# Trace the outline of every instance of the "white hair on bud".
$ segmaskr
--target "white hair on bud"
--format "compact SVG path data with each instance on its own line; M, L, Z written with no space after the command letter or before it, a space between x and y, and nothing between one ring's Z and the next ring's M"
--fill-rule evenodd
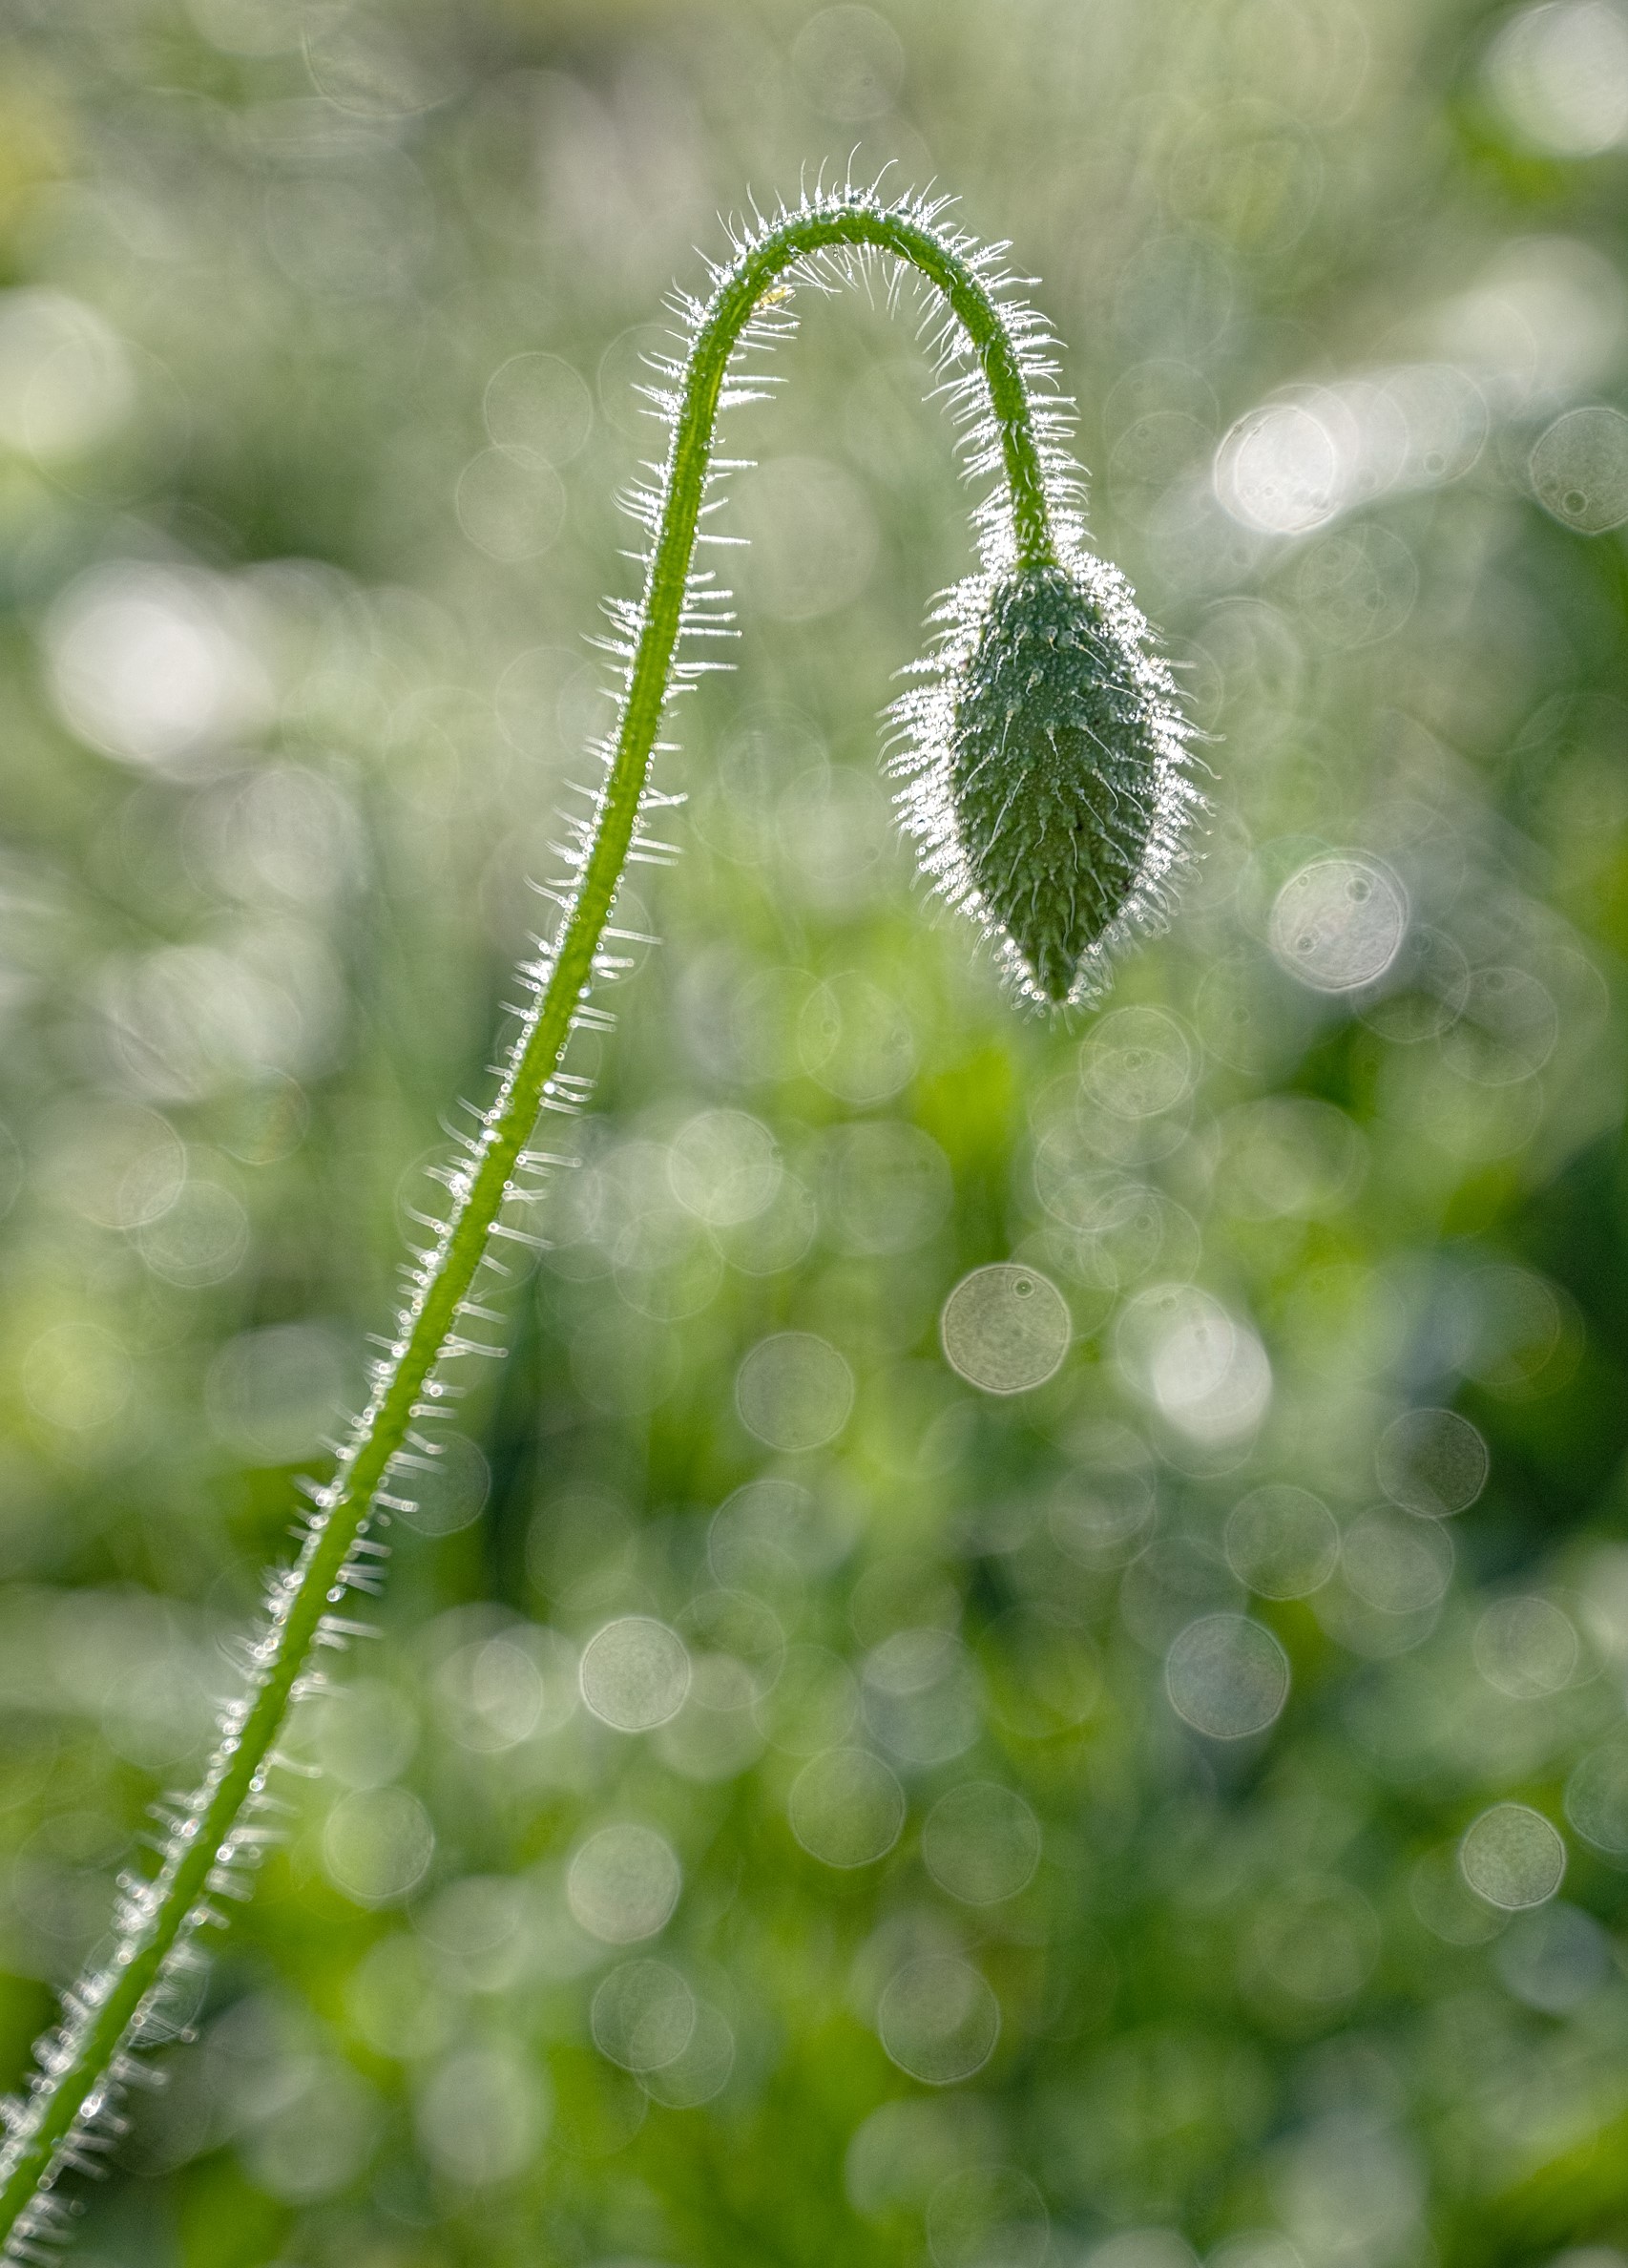
M1054 569L1023 571L1009 556L942 594L929 620L938 628L931 652L906 672L917 680L891 706L890 773L902 783L895 804L931 888L979 926L1016 994L1036 1005L1084 1004L1102 993L1122 948L1164 927L1202 797L1191 780L1193 728L1179 709L1174 680L1122 574L1075 542Z

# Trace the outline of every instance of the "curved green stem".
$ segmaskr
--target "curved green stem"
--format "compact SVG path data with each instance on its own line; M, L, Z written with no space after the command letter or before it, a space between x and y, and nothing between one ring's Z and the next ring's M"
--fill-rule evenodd
M450 1215L422 1265L393 1344L332 1482L319 1495L296 1566L274 1586L267 1624L249 1652L247 1698L230 1713L203 1783L174 1827L159 1872L151 1884L126 1884L116 1953L71 1997L26 2102L13 2106L0 2161L0 2238L10 2258L25 2258L57 2214L51 2194L65 2167L87 2164L130 2069L129 2058L157 2020L166 1972L198 1926L219 1919L212 1897L243 1889L240 1870L252 1863L254 1829L280 1728L318 1645L343 1645L348 1627L336 1614L392 1462L448 1394L436 1367L472 1345L456 1332L541 1108L561 1102L559 1060L586 1001L613 901L629 857L673 672L725 378L737 342L779 277L798 261L835 247L874 247L914 266L941 291L979 360L998 445L1017 561L1042 567L1056 557L1043 465L1021 347L1010 318L962 244L936 229L927 209L846 194L813 201L753 240L722 274L694 330L673 430L665 488L610 767L553 949L536 973L538 998L524 1021L495 1100L453 1184Z

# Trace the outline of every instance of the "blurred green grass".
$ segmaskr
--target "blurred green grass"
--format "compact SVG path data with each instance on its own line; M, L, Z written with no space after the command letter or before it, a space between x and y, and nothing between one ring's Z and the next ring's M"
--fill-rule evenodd
M726 214L824 168L953 187L969 227L1006 237L1064 341L1097 537L1170 636L1216 773L1207 852L1171 935L1129 963L1104 1013L1051 1026L1012 1012L962 928L925 913L876 771L876 723L933 593L967 564L966 501L913 327L856 294L807 307L778 402L735 418L740 667L682 704L678 866L637 882L659 945L633 975L498 1376L469 1408L463 1468L401 1538L371 1641L297 1735L320 1772L105 2185L87 2191L86 2258L222 2268L478 2260L1096 2262L1098 2268L1409 2268L1628 2246L1621 1095L1624 858L1624 18L1603 0L1514 10L1327 2L835 9L11 0L0 107L0 1018L4 1511L0 1513L0 2032L9 2074L99 1938L151 1799L197 1769L220 1664L291 1520L291 1480L358 1381L450 1097L475 1095L582 746L607 714L586 636L636 576L613 496L660 441L633 394L670 283L695 284ZM969 1270L1012 1261L1056 1285L1075 1335L1054 1377L998 1397L945 1360L938 1319ZM695 1681L668 1724L630 1734L583 1704L579 1650L635 1615L680 1633ZM1237 1685L1193 1682L1191 1627L1246 1601L1293 1670L1275 1723L1236 1742L1204 1735ZM1458 1838L1515 1802L1565 1837L1560 1892L1513 1914L1466 1886ZM1451 1520L1423 1519L1391 1426L1409 1410L1453 1412L1486 1487Z

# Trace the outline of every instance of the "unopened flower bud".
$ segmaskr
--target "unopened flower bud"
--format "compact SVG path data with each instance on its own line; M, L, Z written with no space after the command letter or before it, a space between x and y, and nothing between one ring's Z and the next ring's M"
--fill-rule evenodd
M1148 626L1118 572L1079 552L1063 563L1001 570L958 585L936 618L947 625L920 684L895 705L905 741L894 766L908 781L902 802L907 826L920 841L925 870L944 895L981 920L1020 991L1053 1005L1086 998L1100 988L1116 945L1161 921L1191 814L1200 801L1187 774L1189 727L1179 711L1169 669L1151 650Z

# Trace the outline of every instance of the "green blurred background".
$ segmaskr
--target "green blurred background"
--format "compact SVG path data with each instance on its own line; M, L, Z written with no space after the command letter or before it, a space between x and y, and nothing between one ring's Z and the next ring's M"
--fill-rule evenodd
M1627 933L1628 14L1613 0L1490 10L1438 0L890 0L882 9L677 0L5 0L0 84L0 2064L9 2086L142 1854L145 1806L197 1773L265 1564L287 1551L293 1480L356 1392L454 1096L477 1099L569 788L610 711L588 637L638 575L614 496L663 445L636 394L670 284L698 287L730 214L833 174L953 188L970 229L1005 238L1064 343L1096 536L1168 635L1215 774L1204 857L1171 934L1128 963L1104 1009L1052 1024L1008 1004L969 930L931 913L892 833L875 721L934 591L969 565L968 503L907 297L797 295L782 399L731 420L740 666L680 706L673 870L636 874L640 948L544 1231L445 1473L402 1520L378 1623L290 1732L292 1823L102 2186L87 2188L80 2257L121 2268L417 2268L439 2262L934 2263L936 2268L1407 2268L1628 2253L1628 1649L1621 962Z

